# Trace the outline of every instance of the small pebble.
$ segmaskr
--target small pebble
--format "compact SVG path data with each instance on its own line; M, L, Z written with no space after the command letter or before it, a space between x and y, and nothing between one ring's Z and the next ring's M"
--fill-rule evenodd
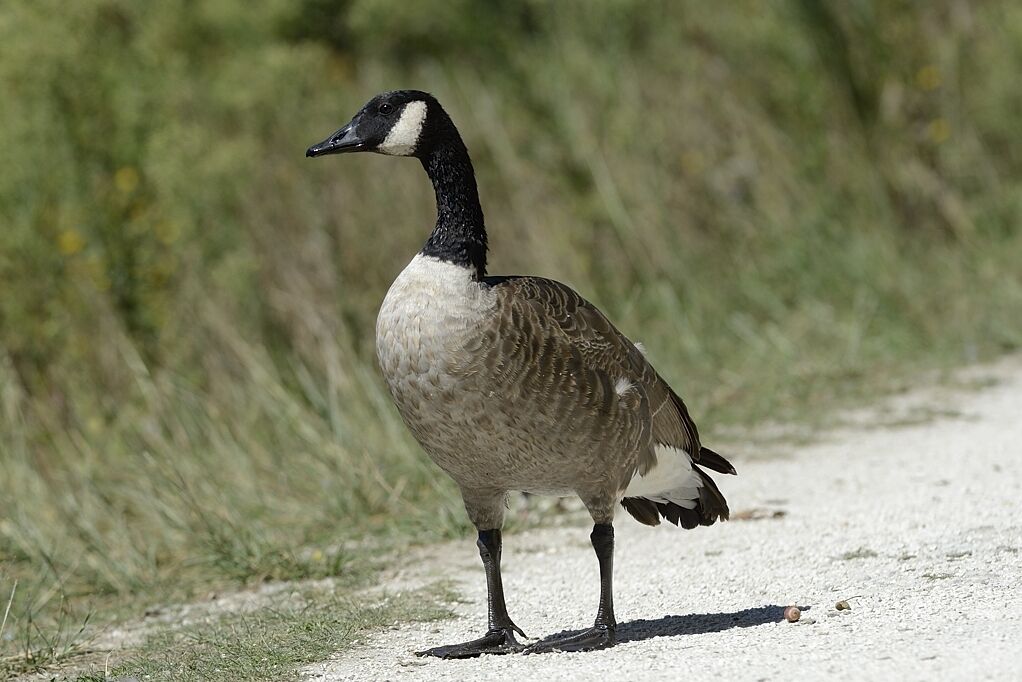
M847 600L841 600L836 603L835 608L839 611L848 610L852 609L850 605Z

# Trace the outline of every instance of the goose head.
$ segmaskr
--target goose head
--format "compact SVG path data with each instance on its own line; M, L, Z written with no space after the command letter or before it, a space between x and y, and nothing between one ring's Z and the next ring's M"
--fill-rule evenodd
M308 148L305 156L312 157L353 152L372 152L396 156L412 156L423 158L431 146L431 142L450 120L433 96L425 92L410 90L402 90L382 93L370 99L348 123L324 140Z

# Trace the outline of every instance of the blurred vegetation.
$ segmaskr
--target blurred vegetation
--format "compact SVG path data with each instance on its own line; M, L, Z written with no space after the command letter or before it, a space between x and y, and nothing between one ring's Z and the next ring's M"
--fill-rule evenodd
M433 219L432 192L417 163L369 156L307 162L303 149L341 125L376 91L410 86L435 92L459 124L477 166L491 236L493 273L530 272L568 281L604 308L625 332L642 341L708 432L731 425L796 418L811 406L838 407L921 369L952 366L1017 348L1022 341L1022 148L1017 131L1022 102L1022 6L1005 0L702 3L634 0L569 1L221 0L139 3L126 0L9 0L0 5L0 142L0 593L21 579L0 652L40 647L41 623L85 610L98 599L152 599L162 588L186 592L210 583L337 574L351 563L345 551L306 551L412 530L433 538L466 528L457 496L406 435L378 379L373 358L373 317L388 284L425 238Z

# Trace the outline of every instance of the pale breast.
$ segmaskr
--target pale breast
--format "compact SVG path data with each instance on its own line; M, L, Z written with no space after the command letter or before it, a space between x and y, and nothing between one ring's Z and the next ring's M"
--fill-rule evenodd
M382 373L399 411L413 433L435 460L447 450L457 450L459 438L465 438L465 418L482 409L483 396L464 385L465 378L457 369L464 366L466 341L476 335L478 329L492 314L494 299L492 293L478 284L469 269L426 256L417 255L393 283L382 305L377 321L377 351Z

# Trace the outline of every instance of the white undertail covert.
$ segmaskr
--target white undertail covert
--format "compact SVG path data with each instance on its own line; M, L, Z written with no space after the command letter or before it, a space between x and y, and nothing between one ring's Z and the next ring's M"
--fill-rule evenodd
M694 509L699 496L699 489L703 484L701 478L693 468L691 458L686 450L659 445L655 449L657 460L656 465L644 475L635 474L624 493L624 497L638 497L661 503L671 502L685 509Z

